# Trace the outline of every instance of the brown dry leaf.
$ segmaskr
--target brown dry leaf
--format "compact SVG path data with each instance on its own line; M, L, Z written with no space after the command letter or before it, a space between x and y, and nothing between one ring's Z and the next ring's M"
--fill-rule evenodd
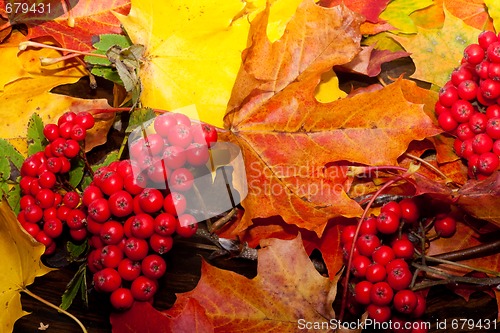
M45 250L45 246L35 241L20 225L15 215L5 200L0 201L0 252L2 255L2 274L0 274L0 325L2 333L12 332L15 321L28 313L22 310L21 299L20 292L25 288L34 282L35 278L46 274L52 270L47 267L41 262L40 258Z
M500 171L496 171L493 175L483 180L469 180L457 193L457 204L474 217L488 221L500 227Z
M406 52L402 51L393 52L388 50L379 50L375 49L375 45L369 45L371 46L362 47L362 50L358 54L353 60L346 64L341 66L341 68L360 74L366 75L370 77L374 77L380 74L382 64L389 62L393 60L409 56L410 54Z
M194 301L203 311L179 313L179 309L163 311L164 317L155 321L133 320L138 318L137 311L141 311L140 318L152 318L151 312L156 310L143 306L138 309L134 307L125 313L112 315L111 320L114 332L126 333L131 332L170 332L164 327L171 327L171 320L182 321L192 326L183 326L189 331L194 331L196 325L200 324L202 332L209 331L210 327L205 320L197 322L192 313L201 313L203 318L207 317L213 328L213 332L301 332L299 321L325 323L336 317L331 304L335 298L338 278L331 280L320 275L315 269L303 247L300 235L292 240L267 239L262 241L258 256L257 276L250 280L236 273L216 268L203 261L200 280L194 290L177 295L176 303L185 304Z

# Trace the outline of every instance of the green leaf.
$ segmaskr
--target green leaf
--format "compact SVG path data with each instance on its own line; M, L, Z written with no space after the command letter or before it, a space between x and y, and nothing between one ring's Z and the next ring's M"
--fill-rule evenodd
M107 154L103 162L96 164L93 166L92 167L93 171L95 171L102 167L108 166L109 165L113 162L117 161L118 159L118 151L116 150Z
M139 69L141 65L141 61L144 50L144 46L135 44L127 48L122 48L119 46L113 46L109 48L106 54L110 62L115 65L117 72L125 87L126 91L131 93L133 106L137 104L141 93L142 87L138 74Z
M92 68L91 73L96 76L102 77L110 81L120 85L123 86L124 84L115 68L101 66L97 66Z
M0 160L8 159L19 171L21 167L24 160L24 158L15 147L11 145L8 141L4 139L0 139Z
M81 257L85 252L88 248L88 242L84 242L80 244L76 244L70 241L68 241L66 245L67 250L70 257L73 261Z
M96 50L93 53L105 55L110 48L114 46L118 46L122 48L126 48L131 46L132 44L128 38L124 35L112 34L103 34L99 36L99 41L93 44L93 46ZM110 66L111 62L107 59L101 58L99 57L85 56L84 60L89 63L93 65Z
M83 160L84 159L79 158L75 161L73 161L71 170L69 172L69 183L75 188L79 185L83 178L84 174L84 168L85 164Z
M18 212L19 214L20 208L21 190L19 185L15 185L8 191L7 196L7 200L11 208L16 214L17 216Z
M15 185L9 184L9 181L14 181L20 171L24 158L9 142L4 139L0 139L0 195L6 197L12 210L17 214L19 212L20 188L18 184Z
M41 117L37 113L33 113L28 123L27 137L28 145L28 155L32 155L44 149L43 143L45 139L43 132L44 125Z
M68 284L65 291L62 296L62 301L60 305L61 309L67 310L71 305L78 292L86 293L86 263L82 263L80 267ZM81 288L83 284L85 284L85 288Z
M103 162L102 162L98 164L94 164L91 169L95 172L97 170L102 167L107 166L113 162L118 160L119 158L118 151L116 150L107 154ZM89 186L92 181L92 177L89 175L85 175L81 184L82 188L85 188Z
M129 124L126 130L126 133L130 133L138 127L143 125L146 122L156 117L156 115L152 109L150 108L143 108L141 109L137 109L132 112L129 120Z

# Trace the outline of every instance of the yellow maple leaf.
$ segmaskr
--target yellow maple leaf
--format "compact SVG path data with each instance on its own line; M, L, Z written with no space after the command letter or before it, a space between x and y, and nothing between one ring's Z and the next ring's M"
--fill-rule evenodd
M88 109L110 107L105 99L96 99L88 100L51 93L51 89L60 85L74 83L87 74L81 66L73 63L61 62L48 66L41 67L39 57L60 57L59 53L53 50L44 49L42 50L30 50L22 52L15 60L21 62L23 70L28 76L18 78L5 85L4 89L0 94L0 103L2 107L0 111L0 138L9 140L23 155L27 155L27 124L33 112L39 114L45 123L54 122L63 113L67 111L83 111Z
M393 36L393 38L403 46L407 52L412 53L412 58L415 63L416 69L412 77L424 81L433 83L441 87L449 80L449 76L453 69L458 66L463 55L463 51L466 46L477 41L477 36L481 31L466 24L460 19L454 16L445 9L445 20L442 28L438 29L425 29L417 26L417 34L408 37L400 36Z
M247 46L247 39L251 18L265 7L267 1L259 0L245 2L238 0L199 0L195 1L175 0L167 2L133 0L129 16L117 15L134 44L145 45L144 60L140 73L142 88L141 100L144 106L168 110L173 110L194 104L199 113L199 119L217 126L222 127L227 104L241 63L241 53ZM275 0L268 3L272 4L267 32L268 38L272 41L280 38L288 22L298 6L302 1Z
M496 32L500 32L500 5L498 1L490 0L484 0L484 3L487 7L487 11L489 15L492 19L493 21L493 25L496 31Z
M0 201L0 253L2 253L2 274L0 274L0 327L2 327L2 332L12 332L15 321L28 313L22 310L20 292L24 290L27 286L33 283L35 278L46 274L52 270L47 267L40 261L40 257L43 253L45 249L44 245L35 241L30 235L25 232L19 224L13 212L5 201Z
M0 63L4 64L8 64L8 66L2 66L2 70L0 76L0 92L3 91L5 85L20 78L29 76L29 74L24 67L21 61L16 57L19 52L18 47L19 43L26 41L26 37L21 33L17 31L14 31L8 41L4 43L0 44Z

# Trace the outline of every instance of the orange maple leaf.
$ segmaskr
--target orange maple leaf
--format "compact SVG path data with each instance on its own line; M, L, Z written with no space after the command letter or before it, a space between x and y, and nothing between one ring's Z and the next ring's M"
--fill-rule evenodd
M184 320L186 331L197 331L206 332L211 329L215 332L292 332L297 331L299 319L310 322L326 323L336 316L331 304L336 296L336 288L338 277L334 280L321 276L315 269L303 247L300 235L292 240L267 239L262 241L258 256L257 277L250 279L230 271L219 269L203 262L201 270L201 278L195 288L189 292L177 294L177 301L173 309L162 312L163 318L151 313L157 310L136 302L132 309L122 314L112 314L111 319L114 331L124 333L140 331L145 332L170 332L167 328L172 326L172 321ZM179 308L174 308L178 305L189 305L187 313L179 313ZM138 319L143 318L157 318L153 323Z
M229 132L222 136L241 147L246 164L249 192L243 204L246 211L235 233L240 232L248 227L253 219L280 215L287 223L316 232L320 237L328 220L339 216L352 217L362 214L359 205L347 196L350 183L346 167L330 164L340 160L369 165L394 164L413 139L422 139L440 132L423 110L423 106L408 102L402 90L412 84L400 80L377 92L361 94L326 104L318 103L313 96L321 75L333 66L348 63L359 51L359 21L356 15L345 7L322 8L309 1L305 1L290 22L282 39L272 43L267 39L265 29L267 20L266 11L253 21L250 36L253 45L243 53L243 64L238 75L225 119Z

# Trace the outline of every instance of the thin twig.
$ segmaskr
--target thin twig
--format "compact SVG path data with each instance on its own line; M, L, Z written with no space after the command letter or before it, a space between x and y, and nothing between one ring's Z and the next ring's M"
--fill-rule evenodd
M498 277L500 277L500 272L494 271L492 270L475 267L464 264L459 263L452 261L442 259L430 256L423 256L426 260L432 262L436 262L442 264L452 265L458 267L470 270L471 271L476 271L481 272L492 275Z
M33 293L26 288L24 288L20 290L35 299L52 308L64 314L74 320L80 327L84 333L88 333L87 330L81 321L76 317L70 313L55 305L49 302L43 298Z
M486 286L495 286L500 284L500 278L481 278L462 276L458 276L449 274L439 269L415 263L413 263L412 266L422 271L434 274L447 278L449 282L474 284Z

